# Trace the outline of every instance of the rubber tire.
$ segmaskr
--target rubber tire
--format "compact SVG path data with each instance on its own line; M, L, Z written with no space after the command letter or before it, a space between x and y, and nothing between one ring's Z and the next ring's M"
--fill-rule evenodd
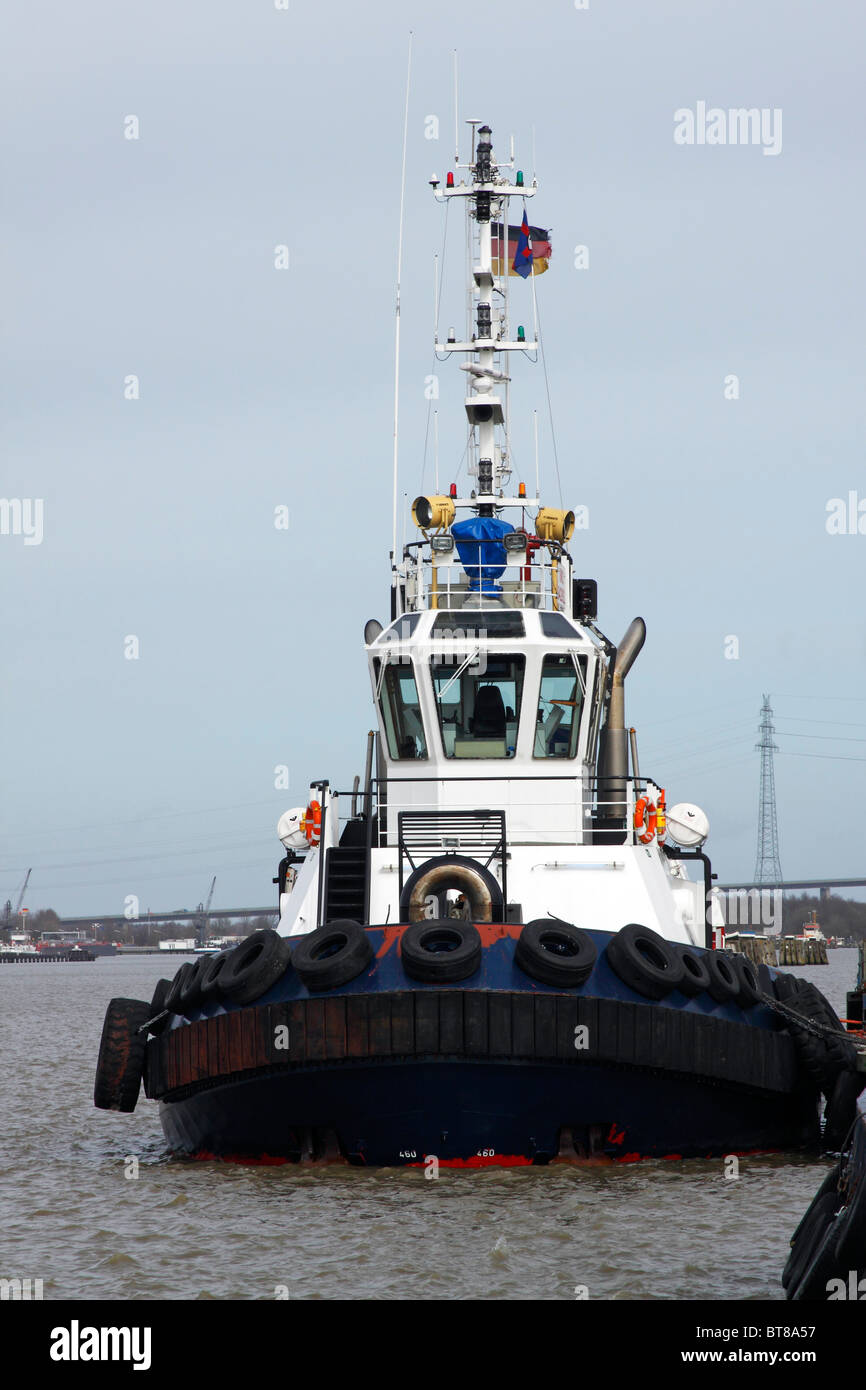
M798 1292L818 1253L825 1241L838 1209L839 1201L837 1196L828 1191L814 1201L795 1246L792 1250L782 1274L782 1283L787 1292L787 1297L793 1300L798 1298ZM814 1278L808 1282L814 1284Z
M458 919L432 919L408 925L401 938L400 949L403 969L410 978L425 983L453 983L468 978L478 970L482 959L482 944L480 934L474 924ZM454 949L441 951L429 949L437 941L448 936L460 938Z
M676 948L653 930L636 923L629 923L613 936L607 947L607 956L612 969L624 983L641 995L657 1001L681 985L685 969ZM644 943L662 964L654 963L640 950L638 943Z
M151 1018L149 1002L115 997L109 1001L105 1016L99 1050L94 1087L94 1104L97 1108L130 1113L135 1109L143 1074L147 1033L137 1031Z
M794 1037L804 1070L809 1078L822 1090L829 1101L840 1074L854 1072L856 1064L856 1050L843 1025L828 1000L811 982L797 981L799 989L788 994L783 1002L807 1019L830 1026L833 1030L832 1034L819 1037L798 1026L793 1020L787 1020L788 1027Z
M791 1240L791 1250L781 1276L781 1283L786 1290L796 1288L795 1278L799 1282L812 1249L816 1247L818 1230L823 1235L838 1209L840 1201L834 1189L828 1186L825 1179L809 1206Z
M283 976L291 960L291 951L287 939L278 935L274 929L266 928L254 932L231 950L226 964L220 969L219 980L220 992L225 999L237 1005L246 1005L261 997Z
M152 1019L167 1009L167 997L173 981L166 979L160 979L157 983L151 1000L149 1017ZM152 1025L149 1031L152 1035L159 1035L167 1028L171 1020L170 1013Z
M688 997L695 997L709 988L710 976L705 961L704 955L698 953L697 949L687 946L677 946L676 950L683 964L683 977L678 987L679 991Z
M736 953L733 957L735 972L739 986L737 1002L744 1010L749 1009L761 1002L762 994L757 969L748 957Z
M823 1142L825 1150L832 1152L841 1152L844 1147L858 1113L858 1098L866 1084L866 1074L850 1070L839 1071L835 1079L825 1107L825 1124ZM866 1249L862 1255L866 1259Z
M859 1117L857 1121L851 1150L845 1164L848 1189L848 1201L838 1221L835 1251L838 1263L845 1269L855 1268L866 1273L866 1118ZM856 1173L851 1170L856 1163L862 1170ZM852 1196L852 1181L854 1188Z
M183 1011L180 1000L181 991L195 969L195 962L184 962L179 968L173 979L165 1000L164 1007L168 1008L174 1015L181 1015Z
M801 981L787 972L777 972L773 978L773 986L776 999L782 1003L789 1003L795 995L799 993Z
M192 969L178 989L177 998L180 1007L178 1011L184 1015L188 1015L190 1011L200 1006L202 1001L201 988L201 981L204 969L210 959L202 954L192 964Z
M800 1221L791 1238L790 1243L792 1248L797 1243L814 1206L821 1197L828 1193L837 1193L841 1169L841 1161L837 1160L829 1169Z
M515 951L515 962L528 976L548 985L568 988L582 986L591 974L597 959L597 948L589 934L574 925L554 918L533 919L522 927ZM557 939L566 950L561 953L549 948Z
M372 944L363 927L356 921L349 919L338 919L320 927L300 938L292 953L292 964L300 980L311 993L338 988L354 979L367 968L374 954Z
M231 950L221 950L205 958L206 962L201 974L199 984L202 1001L205 1005L221 994L220 976L231 954Z
M740 980L733 963L734 957L727 951L712 951L708 953L706 964L710 975L709 995L718 1003L736 1002L740 989Z

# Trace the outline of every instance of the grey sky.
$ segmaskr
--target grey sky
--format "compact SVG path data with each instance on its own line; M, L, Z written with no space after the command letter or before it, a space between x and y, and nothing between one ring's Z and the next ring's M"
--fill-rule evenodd
M0 535L3 601L3 790L0 898L12 897L32 864L29 906L108 913L136 893L143 909L196 905L217 873L216 906L271 902L278 814L320 776L350 787L372 718L360 638L366 617L387 615L395 262L406 41L414 29L403 297L402 487L420 491L431 349L432 255L441 245L443 215L426 182L453 164L451 50L460 50L461 115L487 119L501 154L513 130L523 166L531 172L533 127L540 184L530 220L553 229L551 271L538 281L565 503L589 505L591 525L574 546L579 572L599 578L602 625L614 641L638 611L650 632L627 692L645 771L709 813L713 862L723 880L753 870L758 760L752 751L762 690L776 693L781 866L788 873L860 872L862 764L866 754L866 732L866 638L861 608L866 537L826 533L827 500L866 490L864 467L862 6L749 0L570 4L381 4L163 3L131 7L86 2L19 7L6 21L3 51L6 235L2 496L45 499L43 544ZM755 147L676 146L673 112L697 104L782 108L783 150L774 158ZM544 491L557 504L541 369L518 363L513 386L516 455L532 481L531 409L542 418ZM440 473L447 482L463 451L462 375L453 363L440 368ZM288 535L272 526L279 502L292 508ZM462 322L462 302L449 295L442 320ZM279 763L290 766L290 793L272 787ZM740 376L740 400L723 399L726 374ZM589 270L573 269L574 245L590 247ZM139 375L141 399L124 400L124 377ZM290 270L272 268L278 243L290 246ZM423 138L427 114L441 119L439 142ZM124 660L125 635L140 638L140 660ZM512 308L530 305L529 287L514 282ZM140 139L123 139L127 115L139 117ZM739 660L724 659L726 635L739 637ZM456 261L463 232L453 220L448 241Z

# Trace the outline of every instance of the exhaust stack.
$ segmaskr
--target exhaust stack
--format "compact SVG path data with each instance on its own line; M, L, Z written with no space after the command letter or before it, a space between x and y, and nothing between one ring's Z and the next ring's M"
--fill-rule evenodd
M625 722L624 682L646 639L646 626L642 617L636 617L629 626L616 652L612 676L612 683L606 723L603 731L599 756L599 797L602 821L624 822L627 810L626 796L628 772L628 733Z

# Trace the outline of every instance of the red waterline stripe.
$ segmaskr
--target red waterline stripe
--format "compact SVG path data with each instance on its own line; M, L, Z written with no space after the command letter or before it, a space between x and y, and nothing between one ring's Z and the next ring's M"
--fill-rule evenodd
M614 1164L629 1164L646 1161L683 1161L683 1155L675 1153L660 1156L630 1153L619 1156L595 1155L591 1157L552 1158L547 1165L535 1165L533 1159L520 1155L472 1156L466 1159L438 1159L439 1168L476 1169L489 1167L548 1166L566 1164L584 1166L598 1166ZM349 1161L342 1157L308 1159L302 1164L283 1156L268 1155L218 1154L203 1149L185 1157L193 1161L213 1161L254 1166L279 1166L291 1163L295 1166L318 1166L347 1165ZM724 1155L706 1154L703 1159L710 1160L732 1156L743 1157L781 1154L780 1149L730 1151ZM426 1162L416 1162L398 1166L421 1168L426 1166Z

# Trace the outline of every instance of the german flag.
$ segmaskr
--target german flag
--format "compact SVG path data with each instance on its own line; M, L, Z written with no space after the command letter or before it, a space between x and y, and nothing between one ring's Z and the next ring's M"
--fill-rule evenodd
M528 226L528 233L532 255L532 272L537 275L543 274L548 268L549 259L552 253L549 231L536 226ZM522 226L508 226L508 236L507 261L509 275L517 275L521 273L514 268L521 237ZM495 275L502 275L501 258L502 224L494 222L491 227L492 237L492 268Z

